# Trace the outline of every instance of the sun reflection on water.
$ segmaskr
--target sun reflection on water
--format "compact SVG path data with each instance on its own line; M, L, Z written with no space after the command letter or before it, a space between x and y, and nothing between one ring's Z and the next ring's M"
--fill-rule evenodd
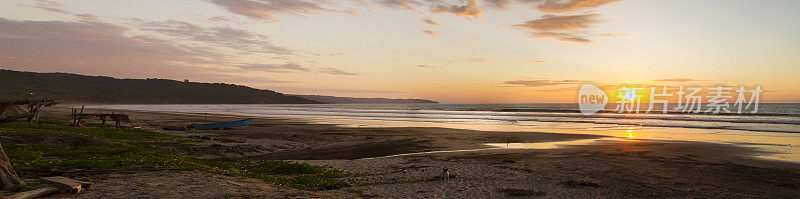
M633 133L634 129L633 127L629 127L627 131L627 138L630 139L634 139Z

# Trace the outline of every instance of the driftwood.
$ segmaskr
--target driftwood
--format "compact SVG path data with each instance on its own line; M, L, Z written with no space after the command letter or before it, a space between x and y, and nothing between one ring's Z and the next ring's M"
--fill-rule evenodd
M37 122L40 114L40 111L43 106L52 106L59 103L59 102L53 99L43 98L45 99L29 100L31 99L21 100L0 100L0 112L4 111L8 106L27 106L27 113L21 114L13 114L12 116L8 116L4 119L0 120L0 122L8 122L8 118L9 119L13 118L14 120L18 119L12 117L27 117L27 122ZM4 113L0 113L0 115L4 115Z
M24 184L17 175L11 164L9 159L2 148L2 146L0 143L0 188L5 189L11 188L11 186Z
M13 199L31 199L35 198L44 197L58 192L59 190L58 188L50 187L45 187L37 189L18 193L8 196L8 198Z
M76 194L83 190L91 188L94 183L80 181L68 178L61 176L57 176L53 177L44 177L40 179L51 184L58 188L67 192Z
M99 118L102 122L100 127L103 127L108 119L115 121L115 128L119 128L121 122L130 122L129 116L127 114L119 113L103 113L85 114L83 113L84 107L82 106L79 113L77 109L72 110L73 123L72 126L79 126L81 119L86 118Z

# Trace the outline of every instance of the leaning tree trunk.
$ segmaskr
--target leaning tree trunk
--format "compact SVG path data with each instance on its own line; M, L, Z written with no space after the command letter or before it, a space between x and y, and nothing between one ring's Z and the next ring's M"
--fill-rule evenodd
M0 143L0 188L5 189L11 188L11 186L15 185L24 184L19 178L16 173L11 164L9 159L6 155Z

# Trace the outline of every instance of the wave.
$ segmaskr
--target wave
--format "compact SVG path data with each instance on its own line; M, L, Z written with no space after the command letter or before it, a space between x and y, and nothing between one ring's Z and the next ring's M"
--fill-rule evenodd
M712 129L719 129L764 132L791 133L800 133L800 117L780 113L756 115L714 115L692 114L634 114L602 113L591 115L584 115L575 110L571 110L568 106L556 106L548 108L512 108L494 105L449 105L445 104L417 106L401 105L333 105L324 105L110 105L123 109L158 110L185 112L211 112L215 113L272 116L314 117L321 118L331 117L367 120L404 121L446 123L470 123L516 125L520 122L537 122L582 123L628 125L659 127ZM553 106L551 103L545 106ZM469 111L465 109L474 109Z

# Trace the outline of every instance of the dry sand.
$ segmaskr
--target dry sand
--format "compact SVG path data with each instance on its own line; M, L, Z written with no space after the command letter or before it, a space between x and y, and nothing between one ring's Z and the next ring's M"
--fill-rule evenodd
M550 149L497 149L477 151L425 154L383 158L373 158L398 154L433 151L489 148L482 143L564 141L599 137L592 135L575 135L528 132L493 132L438 128L349 128L323 124L313 124L294 119L272 118L257 118L251 126L220 130L196 131L162 131L159 127L230 120L243 117L219 115L192 115L167 113L124 111L130 114L133 122L145 128L183 136L195 136L245 138L245 143L217 142L206 143L222 145L224 150L199 150L182 152L211 156L252 156L273 159L289 160L327 166L359 174L345 180L366 193L389 198L491 198L506 197L498 188L514 188L542 191L547 198L614 198L627 197L732 198L800 198L800 164L750 158L760 152L755 150L727 145L691 142L662 142L646 140L620 140L604 141L598 144ZM97 181L97 188L88 191L80 197L190 198L249 197L358 197L341 191L315 192L302 191L247 179L195 172L161 172L141 172L133 176L108 175ZM155 175L173 180L156 186L148 181ZM46 114L64 116L69 112L67 108L48 109ZM442 180L444 168L448 170L449 178ZM224 188L210 188L219 183L225 184ZM130 190L143 190L129 197Z

